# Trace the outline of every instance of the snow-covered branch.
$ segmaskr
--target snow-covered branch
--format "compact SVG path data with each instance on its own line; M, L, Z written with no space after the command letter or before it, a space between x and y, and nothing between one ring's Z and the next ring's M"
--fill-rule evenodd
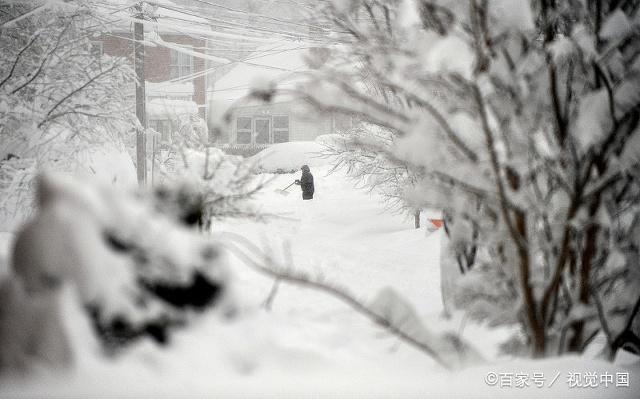
M229 249L246 264L255 270L278 281L285 282L317 290L333 296L404 342L425 353L446 369L458 368L465 365L481 362L482 358L470 344L453 335L439 337L427 331L425 327L421 325L410 306L406 303L392 291L382 291L371 305L367 305L348 292L346 288L313 278L305 273L298 272L289 268L284 268L253 243L245 238L236 234L224 233L220 236L223 245Z
M638 242L622 237L632 230L639 211L623 198L631 195L636 198L640 185L637 174L631 171L638 163L639 108L637 68L640 47L621 38L637 37L637 23L632 22L639 2L601 1L597 7L519 0L506 7L490 2L474 1L464 7L450 0L438 3L355 0L342 7L320 5L318 13L347 33L307 87L309 100L323 109L350 112L371 123L393 130L392 143L379 142L372 127L368 136L353 130L348 136L351 155L340 151L342 163L357 169L361 180L378 181L381 161L416 172L410 199L414 205L442 208L450 242L441 253L457 260L464 277L459 277L462 288L457 302L479 318L520 324L526 337L523 343L536 356L549 355L551 342L559 342L558 349L580 352L611 315L603 313L602 324L595 318L575 318L567 326L561 321L575 309L588 308L597 312L589 290L605 277L621 275L612 265L614 258L622 270L635 267ZM513 313L493 315L470 298L493 297L491 290L502 292L505 285L516 289L507 295L514 300ZM609 301L631 309L634 302L606 290L597 292L605 310ZM640 284L636 274L626 284L615 278L627 296ZM473 269L458 262L469 254ZM453 268L456 263L443 258L443 264ZM611 254L624 252L625 260Z

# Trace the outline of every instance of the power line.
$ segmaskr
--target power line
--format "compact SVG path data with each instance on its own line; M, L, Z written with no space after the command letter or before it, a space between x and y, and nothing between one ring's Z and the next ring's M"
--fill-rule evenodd
M218 24L225 24L228 26L219 26L220 28L225 29L229 29L240 28L246 31L265 33L269 33L281 35L296 38L306 36L297 32L286 31L278 31L265 28L255 27L256 26L249 27L245 25L237 23L218 20L213 18L198 16L198 17L209 21ZM171 16L162 16L159 18L167 18L180 21L191 22L191 21L177 17ZM187 15L195 16L197 15L187 12L179 11ZM199 23L200 25L211 26L207 25ZM170 9L176 11L178 10L172 9ZM236 29L234 32L238 32Z
M303 24L291 21L288 21L273 17L262 14L259 14L247 11L235 9L230 7L217 4L204 0L194 0L194 1L205 4L214 7L226 10L230 12L246 15L249 15L257 18L261 18L275 21L288 24L295 25L303 27L308 27L312 26L319 29L325 30L325 27L310 25L312 24Z

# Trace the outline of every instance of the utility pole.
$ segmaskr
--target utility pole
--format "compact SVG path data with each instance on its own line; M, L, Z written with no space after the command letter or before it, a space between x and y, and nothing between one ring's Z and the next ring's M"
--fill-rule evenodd
M146 113L146 100L145 85L144 62L144 29L143 25L139 20L144 19L143 2L136 4L135 8L137 12L135 16L137 20L134 24L134 68L137 80L136 89L136 115L141 126L136 133L136 153L137 175L138 184L142 186L146 185L147 176L146 153L146 130L147 126Z

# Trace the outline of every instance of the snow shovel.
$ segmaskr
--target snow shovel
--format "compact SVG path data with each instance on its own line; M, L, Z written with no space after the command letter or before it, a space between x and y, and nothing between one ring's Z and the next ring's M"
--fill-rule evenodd
M274 191L285 196L289 195L290 193L287 191L286 190L290 187L295 184L295 180L294 182L287 186L286 188L282 189L277 189Z

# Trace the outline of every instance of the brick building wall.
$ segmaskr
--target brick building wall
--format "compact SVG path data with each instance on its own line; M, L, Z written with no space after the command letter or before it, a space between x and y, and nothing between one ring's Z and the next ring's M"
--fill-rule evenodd
M163 82L171 79L170 67L171 61L171 49L161 46L145 46L145 80L149 82ZM129 32L121 32L106 36L101 37L103 52L108 55L126 57L133 64L133 31ZM176 44L192 46L194 52L202 52L206 45L205 40L201 39L196 39L185 35L167 34L160 34L163 41ZM206 82L204 76L199 76L193 80L194 90L193 100L198 105L201 115L205 116L206 100ZM205 68L205 60L198 57L192 57L193 67L193 73L203 72Z

